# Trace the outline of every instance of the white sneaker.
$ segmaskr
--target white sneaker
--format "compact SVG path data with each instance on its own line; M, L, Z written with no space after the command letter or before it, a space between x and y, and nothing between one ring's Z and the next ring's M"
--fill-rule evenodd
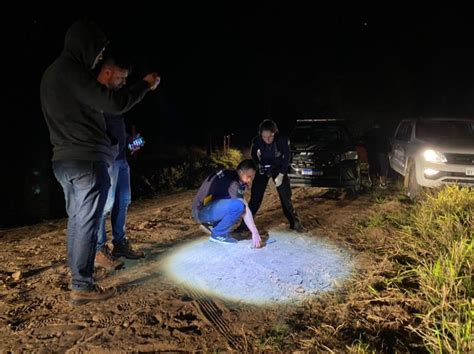
M225 244L235 244L239 242L231 236L229 235L219 236L211 235L209 239L211 242L215 242Z

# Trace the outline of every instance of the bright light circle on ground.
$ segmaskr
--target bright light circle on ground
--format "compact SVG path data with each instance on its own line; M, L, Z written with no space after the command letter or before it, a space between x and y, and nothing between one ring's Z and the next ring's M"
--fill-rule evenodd
M350 275L352 268L350 257L346 251L328 241L290 232L270 232L270 237L274 242L261 249L251 249L251 240L241 241L237 244L222 244L210 242L207 237L185 244L167 258L164 271L177 282L210 296L217 296L228 300L256 304L297 302L320 293L333 290L336 282L340 282Z

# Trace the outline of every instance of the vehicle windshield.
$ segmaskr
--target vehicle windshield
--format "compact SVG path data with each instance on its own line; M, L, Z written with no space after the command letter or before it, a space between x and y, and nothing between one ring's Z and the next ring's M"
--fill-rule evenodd
M295 128L291 137L291 142L302 143L309 143L329 145L330 144L348 143L350 140L347 131L344 127L340 125L314 124L309 124L307 125L300 125Z
M474 121L470 121L466 120L465 121L443 120L434 120L432 121L418 121L416 128L416 137L420 139L434 138L463 139L474 139Z

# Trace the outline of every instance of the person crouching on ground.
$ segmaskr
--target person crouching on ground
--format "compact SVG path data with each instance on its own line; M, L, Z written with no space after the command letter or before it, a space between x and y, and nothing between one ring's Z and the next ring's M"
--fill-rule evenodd
M252 234L252 243L254 248L260 248L261 244L261 237L255 225L252 214L244 197L245 190L256 174L256 166L253 160L247 159L240 162L235 170L221 170L208 176L202 184L193 200L192 209L193 216L199 223L211 225L210 230L211 232L210 241L227 244L237 243L237 240L230 235L231 228L239 221L242 216L244 222Z

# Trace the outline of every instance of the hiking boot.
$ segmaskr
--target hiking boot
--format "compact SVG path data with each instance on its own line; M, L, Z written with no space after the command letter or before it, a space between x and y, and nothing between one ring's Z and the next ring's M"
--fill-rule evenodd
M115 259L107 245L106 245L99 251L97 251L95 259L95 266L102 267L108 270L114 270L119 269L123 267L124 263L116 259Z
M108 273L107 269L101 267L99 268L95 268L93 277L94 281L98 281L102 280L107 277ZM70 290L72 290L72 279L70 279L68 283L67 289Z
M92 290L82 291L72 290L70 296L70 302L75 305L82 305L89 302L97 302L106 300L115 295L116 291L114 287L105 288L95 284Z
M124 257L128 259L137 259L145 257L145 255L143 251L139 250L134 250L131 246L131 245L130 241L126 238L125 238L118 244L114 245L112 253L113 256L118 257Z
M229 235L218 236L216 235L211 235L209 239L211 242L215 242L225 244L236 244L238 241L236 239Z

